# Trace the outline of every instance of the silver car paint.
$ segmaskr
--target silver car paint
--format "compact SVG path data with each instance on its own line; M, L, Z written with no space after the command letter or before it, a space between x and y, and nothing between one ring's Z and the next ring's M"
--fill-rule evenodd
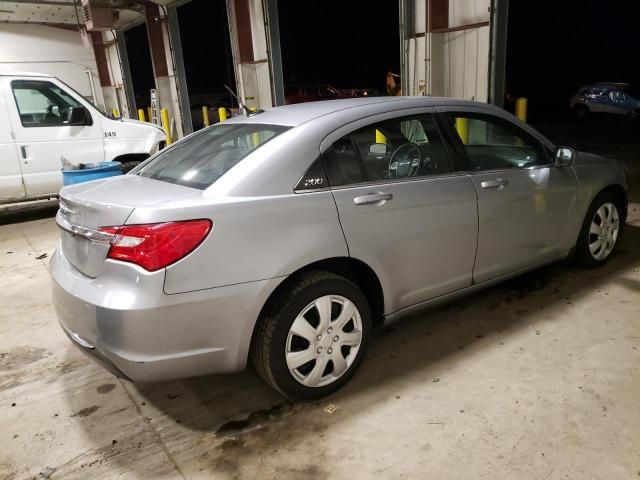
M448 99L413 97L343 100L286 106L250 117L234 118L231 122L275 123L294 127L253 152L204 192L133 175L66 188L61 193L63 201L82 212L71 221L93 228L108 225L146 223L206 217L213 220L214 230L198 249L167 269L151 273L131 264L104 259L107 252L79 238L66 239L51 263L56 308L62 325L96 348L130 378L153 380L206 373L238 370L245 366L253 328L268 297L290 274L318 260L351 256L368 262L384 286L384 313L389 318L484 285L472 282L473 262L479 229L474 176L464 172L453 175L294 194L293 187L324 148L345 132L380 119L434 109L476 109L517 122L514 117L492 106ZM582 219L595 194L611 183L627 187L623 172L610 161L581 154L574 167L523 170L533 185L542 186L546 172L560 183L557 192L544 192L540 221L548 214L553 227L559 228L557 245L545 245L553 239L553 231L534 245L519 245L525 262L503 267L512 275L566 255L575 242ZM383 206L354 207L353 197L382 187L394 190L394 199ZM535 209L536 188L523 194L506 193L520 205ZM553 145L529 126L518 123L551 149ZM487 242L502 240L509 230L487 234ZM508 212L509 219L517 215L517 206ZM404 206L413 213L396 214ZM562 226L562 214L571 215ZM498 200L503 207L510 202Z

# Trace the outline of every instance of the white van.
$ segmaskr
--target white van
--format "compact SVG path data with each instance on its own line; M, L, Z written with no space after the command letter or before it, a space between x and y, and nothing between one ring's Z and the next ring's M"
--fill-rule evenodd
M114 161L122 162L125 171L158 151L164 144L166 137L163 129L155 125L134 120L109 118L75 91L58 79L47 75L28 73L0 73L0 204L56 197L62 185L62 165Z

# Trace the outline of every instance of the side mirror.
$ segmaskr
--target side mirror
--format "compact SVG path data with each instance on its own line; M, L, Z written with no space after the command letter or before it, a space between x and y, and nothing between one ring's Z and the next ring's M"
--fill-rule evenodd
M386 156L389 152L389 148L387 144L378 143L374 143L369 145L369 155L371 156L378 157L382 157Z
M86 108L81 106L75 107L69 107L67 114L67 119L63 124L73 126L78 126L91 125L91 118L90 114Z
M573 148L569 147L557 147L554 153L554 165L558 167L562 167L571 166L574 161L576 156L576 152Z

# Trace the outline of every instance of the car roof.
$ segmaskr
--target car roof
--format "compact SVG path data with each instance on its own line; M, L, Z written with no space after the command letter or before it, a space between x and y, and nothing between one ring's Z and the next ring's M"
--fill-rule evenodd
M343 113L347 110L375 105L402 108L414 108L446 105L481 106L485 108L496 108L487 104L443 97L365 97L363 98L354 98L301 103L269 108L262 112L249 117L243 116L235 117L227 121L235 123L257 123L281 125L294 127L323 116Z
M596 87L607 88L617 88L622 89L629 88L630 84L628 83L614 82L597 82L597 83L590 85L585 88L592 88Z
M0 76L7 76L30 77L42 77L51 78L52 76L47 74L32 72L9 71L0 71Z

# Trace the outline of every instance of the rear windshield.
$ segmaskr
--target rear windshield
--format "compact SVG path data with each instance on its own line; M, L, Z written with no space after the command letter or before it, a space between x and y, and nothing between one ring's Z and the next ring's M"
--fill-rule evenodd
M199 189L206 189L225 173L250 153L281 133L291 128L277 125L251 124L220 124L209 128L205 129L185 139L158 156L138 169L134 173L141 176Z

